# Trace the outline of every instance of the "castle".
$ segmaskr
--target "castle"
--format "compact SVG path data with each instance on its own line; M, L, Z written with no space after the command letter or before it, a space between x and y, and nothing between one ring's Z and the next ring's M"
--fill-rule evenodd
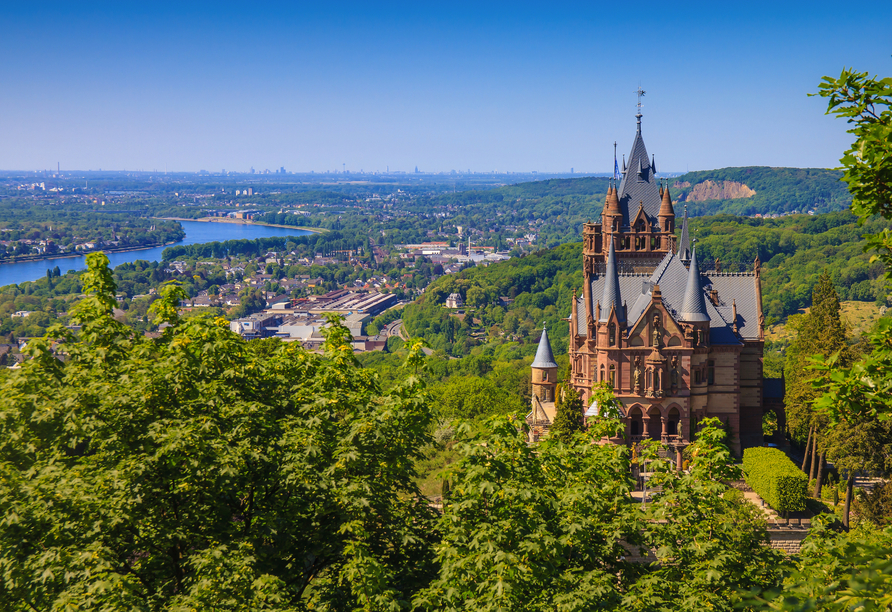
M597 414L597 406L590 405L592 386L602 381L610 382L621 404L627 444L649 438L679 449L692 442L699 419L716 416L727 426L731 448L738 454L743 448L762 444L764 318L761 304L760 263L757 259L745 272L722 272L719 261L703 267L689 237L686 212L683 218L680 237L676 242L676 217L668 186L657 183L654 157L648 157L641 131L641 114L639 109L635 139L628 161L624 160L621 183L609 187L600 221L583 225L584 287L572 302L569 343L570 377L565 384L579 392L590 414ZM544 330L533 369L533 409L528 418L533 440L544 433L553 417L557 368Z

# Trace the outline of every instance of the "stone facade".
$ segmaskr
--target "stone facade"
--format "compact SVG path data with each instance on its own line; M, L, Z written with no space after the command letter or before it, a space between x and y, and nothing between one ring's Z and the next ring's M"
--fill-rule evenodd
M647 437L681 449L693 439L697 422L704 417L719 417L729 430L732 449L739 454L744 447L761 445L764 324L761 305L760 264L757 259L750 271L739 273L722 272L718 261L713 269L701 271L695 248L689 241L686 212L679 242L675 238L675 214L668 187L657 183L655 161L648 156L641 133L640 114L634 144L620 184L609 188L600 222L584 224L583 233L583 257L584 283L582 295L574 296L570 321L571 384L589 405L593 384L609 380L624 408L625 439L632 444Z

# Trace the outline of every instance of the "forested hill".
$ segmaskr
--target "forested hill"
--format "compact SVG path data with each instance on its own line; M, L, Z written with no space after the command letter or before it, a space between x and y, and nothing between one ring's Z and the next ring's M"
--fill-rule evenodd
M775 168L757 166L690 172L671 180L671 192L675 201L684 203L688 207L689 215L696 216L726 213L749 216L757 214L780 214L795 211L805 213L811 210L820 213L843 210L849 207L852 198L841 178L843 172L836 170L805 168ZM676 213L681 213L680 207L676 207Z
M692 172L669 180L677 215L681 216L685 204L691 217L726 213L747 216L813 211L823 213L847 209L852 198L840 178L842 173L836 170L757 167L744 167ZM539 229L539 243L550 247L580 239L582 222L600 217L608 184L607 177L586 177L529 182L486 190L467 191L420 198L408 206L411 211L421 213L444 209L460 212L467 218L498 219L505 225L525 226L528 221L542 219L547 222Z
M506 359L533 353L543 324L547 324L556 354L566 354L571 297L574 290L582 290L581 243L575 242L485 267L471 268L458 274L441 277L427 288L425 295L405 309L403 318L409 334L424 336L433 348L458 356L468 354L473 347L482 344L495 344ZM812 290L822 270L828 270L842 299L886 303L889 290L881 263L870 264L862 234L880 232L886 225L879 219L859 227L856 217L847 210L823 215L796 215L773 219L758 219L724 215L698 218L692 221L692 236L698 238L698 254L706 267L717 257L725 270L750 269L757 255L763 263L763 307L768 320L780 320L810 305ZM457 317L442 305L451 292L459 292L467 302L468 317Z

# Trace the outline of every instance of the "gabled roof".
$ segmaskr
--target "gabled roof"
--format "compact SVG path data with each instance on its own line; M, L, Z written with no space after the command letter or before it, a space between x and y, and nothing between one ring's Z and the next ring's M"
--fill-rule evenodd
M531 368L557 368L558 366L553 355L546 329L544 327L543 330L535 357L533 363L531 364Z
M611 239L607 258L605 274L605 281L601 301L601 312L600 321L607 321L610 315L611 307L615 308L618 320L625 321L625 315L621 299L616 263L616 258L613 240Z
M618 196L623 217L623 226L629 226L633 216L641 204L651 223L656 222L661 203L661 199L655 175L655 171L649 158L642 136L639 122L635 138L629 158L627 168L619 188Z

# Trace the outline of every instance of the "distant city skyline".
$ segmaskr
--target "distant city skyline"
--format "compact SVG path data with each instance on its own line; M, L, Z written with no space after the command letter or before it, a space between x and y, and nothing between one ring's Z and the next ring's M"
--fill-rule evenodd
M65 3L53 1L5 6L0 101L0 170L122 170L208 172L286 169L293 172L366 171L485 172L494 171L589 174L612 172L614 141L619 155L628 154L635 131L636 88L644 88L643 134L659 168L674 173L734 166L834 167L850 140L845 122L825 116L826 100L812 97L823 75L837 75L846 65L881 76L892 76L892 4L872 4L869 16L826 3L749 3L745 6L692 3L667 11L657 3L561 3L544 10L535 3L453 3L448 11L421 3L338 4L165 2L135 5L107 2Z

